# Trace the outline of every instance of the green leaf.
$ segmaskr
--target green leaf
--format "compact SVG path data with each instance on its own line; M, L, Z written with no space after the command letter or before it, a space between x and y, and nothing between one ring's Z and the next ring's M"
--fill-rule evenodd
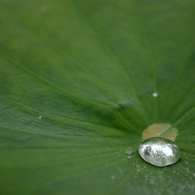
M145 194L194 194L195 186L195 78L195 1L191 0L96 0L74 0L56 1L37 0L31 1L17 0L0 0L0 7L0 149L0 194L72 194ZM181 158L176 164L163 168L156 167L143 161L138 153L138 148L142 140L142 131L154 124L169 124L178 129L178 135L175 142L180 149ZM152 96L154 92L160 93L157 97Z

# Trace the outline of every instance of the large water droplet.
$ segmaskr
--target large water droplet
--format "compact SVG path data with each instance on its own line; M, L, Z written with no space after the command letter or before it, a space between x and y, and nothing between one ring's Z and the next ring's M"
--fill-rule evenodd
M179 160L180 156L180 152L178 147L171 141L167 139L159 137L155 137L157 138L150 138L144 141L139 147L139 153L142 158L149 163L154 165L156 166L160 166L160 167L169 165L173 164Z

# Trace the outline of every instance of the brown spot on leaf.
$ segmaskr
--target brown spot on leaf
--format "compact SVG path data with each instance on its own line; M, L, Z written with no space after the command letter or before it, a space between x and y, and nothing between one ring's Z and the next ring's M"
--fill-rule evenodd
M178 130L174 127L168 123L164 123L166 124L153 124L148 127L148 128L143 131L142 135L142 139L144 140L154 137L162 137L168 139L172 141L176 141L175 140L178 134Z

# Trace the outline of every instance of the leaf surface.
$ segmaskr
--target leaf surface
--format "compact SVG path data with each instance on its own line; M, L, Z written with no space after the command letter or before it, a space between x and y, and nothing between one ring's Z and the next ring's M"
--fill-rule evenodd
M0 118L0 194L7 194L125 194L194 194L195 182L195 89L194 85L195 81L195 2L191 0L166 0L162 1L144 0L107 0L73 0L57 1L36 0L32 1L0 0L0 7ZM176 164L163 168L158 168L143 161L138 153L138 148L142 140L142 132L153 124L166 124L168 123L179 130L175 142L181 151L181 158ZM152 96L155 92L160 94L156 97ZM133 152L129 153L132 148Z

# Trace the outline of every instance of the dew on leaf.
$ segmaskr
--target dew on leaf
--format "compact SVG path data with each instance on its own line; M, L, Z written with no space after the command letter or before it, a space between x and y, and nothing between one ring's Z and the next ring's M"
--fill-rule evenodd
M159 93L155 91L155 92L152 93L153 98L154 97L158 97L159 95Z
M139 147L139 153L142 158L147 162L156 166L162 167L165 166L170 165L175 163L179 160L180 156L180 152L178 147L173 142L169 140L164 138L157 137L155 138L151 138L144 141Z
M117 167L117 169L121 175L122 178L123 176L123 170L121 168Z
M126 154L130 155L131 153L132 155L133 149L130 147L128 147L126 150Z
M42 115L40 115L39 114L38 119L42 119Z
M133 156L127 155L127 158L130 158L128 159L133 158Z
M115 175L111 175L111 177L110 178L114 180L116 177Z
M108 150L110 149L108 147L104 147Z
M190 163L188 161L184 161L186 165L187 164Z
M134 150L130 147L129 146L126 150L127 159L128 157L129 159L133 157L132 155L131 157L131 155L133 151Z

